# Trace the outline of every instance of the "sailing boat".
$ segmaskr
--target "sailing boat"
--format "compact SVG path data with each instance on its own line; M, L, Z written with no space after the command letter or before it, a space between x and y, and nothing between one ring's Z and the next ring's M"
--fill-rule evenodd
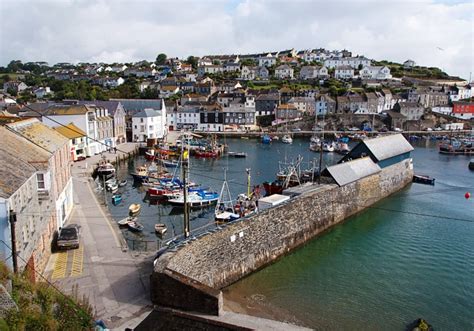
M235 212L231 195L227 181L226 177L226 173L227 169L224 169L224 180L217 203L215 210L215 221L220 222L231 221L239 218L240 216L237 214Z
M292 144L293 140L290 134L286 133L282 138L282 142L288 144ZM286 111L286 120L285 129L287 133L288 131L288 108Z

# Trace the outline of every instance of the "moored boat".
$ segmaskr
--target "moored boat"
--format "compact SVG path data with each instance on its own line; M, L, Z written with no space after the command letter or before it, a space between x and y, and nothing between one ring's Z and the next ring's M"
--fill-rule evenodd
M177 161L166 160L162 160L163 165L169 168L175 168L179 166L179 162Z
M187 204L192 208L201 208L216 204L219 198L219 194L215 192L209 192L203 191L205 192L190 192L187 196ZM171 205L179 207L184 207L184 198L183 194L181 194L175 198L169 199L168 201Z
M130 231L139 232L143 231L144 227L143 225L136 221L131 221L127 223L127 225Z
M346 154L350 151L350 149L347 143L340 141L336 143L334 148L337 153L345 155Z
M122 219L117 222L119 226L127 226L129 222L135 221L137 220L136 217L126 217Z
M160 235L164 235L167 231L167 228L165 224L159 223L157 224L155 224L154 229L155 227L155 232Z
M127 180L123 180L121 181L120 181L118 185L120 186L118 187L122 187L126 185L127 184Z
M292 144L293 140L291 136L289 135L284 135L282 138L282 142L288 144Z
M323 152L334 152L335 148L335 146L334 142L324 142L322 148Z
M139 215L139 214L141 210L141 205L139 204L134 203L129 206L129 216L133 217Z
M415 175L417 174L413 175L413 179L412 181L416 183L426 184L431 185L435 185L435 178L425 175Z
M262 140L261 140L263 144L270 144L272 140L272 138L268 135L263 135L262 138Z
M148 160L154 160L156 157L155 150L153 149L151 149L145 152L145 158Z
M112 204L114 205L118 205L122 200L122 195L120 194L113 194L111 200L112 198Z
M219 155L219 153L215 151L211 150L196 150L194 151L194 155L195 157L208 158L217 158Z
M474 170L474 158L470 160L468 167L470 170Z
M99 165L97 169L97 175L101 178L109 178L114 176L116 171L113 165L104 159Z
M138 166L140 167L137 167L135 172L130 174L133 177L134 181L139 183L143 181L144 180L148 179L148 172L147 167L143 166Z
M230 157L239 158L245 158L247 155L247 153L243 152L229 152L226 154Z
M439 146L439 153L443 154L460 155L474 155L474 147L472 143L473 142L465 142L453 139L445 143L441 143Z

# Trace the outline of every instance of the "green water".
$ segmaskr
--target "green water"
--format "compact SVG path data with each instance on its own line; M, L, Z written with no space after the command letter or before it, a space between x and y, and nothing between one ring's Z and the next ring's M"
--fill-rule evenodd
M261 303L269 309L276 307L286 310L305 325L318 330L403 330L408 323L419 317L424 318L438 330L474 330L474 199L465 200L464 195L467 190L474 194L474 172L468 170L469 157L440 155L435 148L417 147L413 153L415 172L428 174L436 178L436 186L413 184L402 191L380 202L376 206L354 217L277 262L231 286L226 290L247 297L257 297Z

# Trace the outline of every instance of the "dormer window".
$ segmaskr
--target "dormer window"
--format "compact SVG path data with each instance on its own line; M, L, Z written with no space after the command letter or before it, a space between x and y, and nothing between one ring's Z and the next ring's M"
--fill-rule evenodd
M37 176L37 181L38 189L44 190L46 187L45 182L45 178L43 173L38 173Z

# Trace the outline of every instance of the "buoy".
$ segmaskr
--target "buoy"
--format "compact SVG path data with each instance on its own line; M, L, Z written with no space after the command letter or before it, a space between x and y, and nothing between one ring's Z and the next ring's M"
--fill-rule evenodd
M468 192L466 192L464 196L465 196L466 199L469 199L470 197L470 193Z

